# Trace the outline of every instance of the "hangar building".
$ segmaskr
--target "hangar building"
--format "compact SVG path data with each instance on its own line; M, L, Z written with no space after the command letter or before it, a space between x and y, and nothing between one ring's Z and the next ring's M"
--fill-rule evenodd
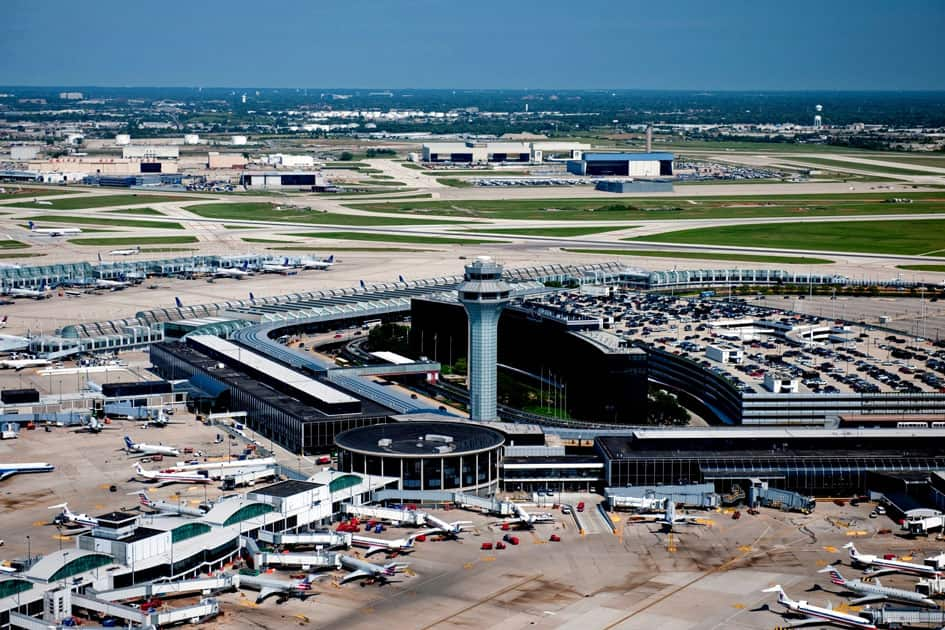
M674 154L665 152L639 153L596 153L585 152L581 159L567 161L567 172L578 175L601 176L650 177L668 177L673 175Z

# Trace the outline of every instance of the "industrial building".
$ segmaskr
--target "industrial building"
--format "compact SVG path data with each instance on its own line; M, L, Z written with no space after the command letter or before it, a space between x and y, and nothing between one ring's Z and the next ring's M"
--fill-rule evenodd
M239 184L249 189L267 189L304 188L310 190L320 190L329 185L321 172L287 171L269 171L267 172L255 172L245 173L240 176Z
M212 151L208 153L207 167L210 169L227 169L242 168L246 165L247 160L243 154L239 153L223 153Z
M468 140L463 142L424 144L422 148L422 161L427 162L472 163L527 163L531 162L540 163L555 159L579 159L591 146L581 143L557 142L537 142L531 143L521 142L485 141Z
M505 439L501 433L481 425L465 422L433 422L420 421L382 424L356 429L339 434L334 441L339 450L339 468L344 472L398 478L397 490L451 490L490 496L496 492L499 482L499 464Z
M131 145L123 146L122 151L122 157L125 159L143 159L147 160L156 159L179 159L179 147L175 145L166 145L148 144L146 145Z
M640 153L609 153L585 152L580 159L567 161L567 172L577 175L598 176L615 176L649 178L664 177L671 177L673 173L674 154L664 152Z

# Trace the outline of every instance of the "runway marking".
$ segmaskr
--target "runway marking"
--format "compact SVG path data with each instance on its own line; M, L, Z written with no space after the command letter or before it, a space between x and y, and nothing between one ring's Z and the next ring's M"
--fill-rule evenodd
M829 553L837 553L838 551L839 550L835 547L831 546L825 546L824 545L823 550Z
M481 561L486 562L492 562L496 560L496 557L492 556L486 556L481 559Z
M868 535L868 532L863 530L848 530L845 534L849 537L860 537Z
M53 534L52 537L55 540L67 541L71 541L72 540L71 536L67 535L57 534Z
M474 563L472 562L466 562L463 566L464 569L472 569L474 565Z
M36 527L40 527L44 526L48 524L46 521L42 520L37 520L39 521L33 521L32 526Z
M458 611L452 614L435 621L429 625L423 626L421 630L428 630L449 621L494 599L509 592L517 589L541 577L541 574L536 574L514 583L497 591Z

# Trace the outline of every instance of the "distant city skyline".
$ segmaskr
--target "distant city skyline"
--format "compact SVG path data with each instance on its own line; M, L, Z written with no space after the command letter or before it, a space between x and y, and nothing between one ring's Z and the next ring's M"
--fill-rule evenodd
M447 3L422 0L396 2L356 1L339 4L291 1L269 6L243 0L139 4L112 0L83 3L50 0L39 5L25 0L7 0L0 29L0 84L29 86L178 87L323 87L415 89L610 89L755 91L840 90L945 90L945 3L940 0L797 2L789 3L734 1L713 3L679 0L670 6L636 1L581 4L557 0L506 2Z

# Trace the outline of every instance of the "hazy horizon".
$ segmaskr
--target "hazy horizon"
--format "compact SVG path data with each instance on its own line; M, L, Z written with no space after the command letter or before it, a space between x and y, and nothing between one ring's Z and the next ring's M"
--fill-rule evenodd
M364 0L339 5L291 1L269 8L244 0L189 3L177 0L145 5L114 0L80 3L52 0L39 6L25 0L8 0L0 30L0 54L9 61L0 68L0 83L7 86L172 87L238 88L266 85L278 90L317 85L344 85L337 89L594 90L705 91L718 92L945 91L945 3L934 0L816 2L804 0L788 4L739 0L718 4L681 0L668 9L643 2L602 2L586 6L560 0L509 2L484 0L473 5L414 0L392 3Z

